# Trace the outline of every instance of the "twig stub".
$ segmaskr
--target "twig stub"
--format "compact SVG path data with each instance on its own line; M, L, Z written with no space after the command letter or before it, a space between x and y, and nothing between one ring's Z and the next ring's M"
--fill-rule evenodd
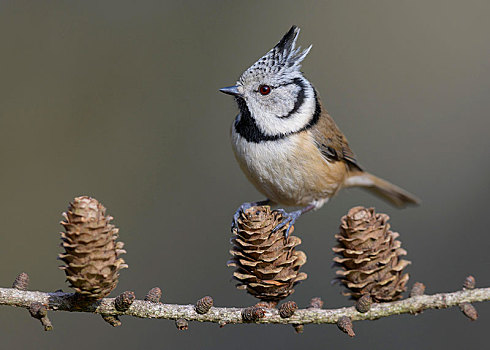
M105 314L101 315L103 320L111 325L111 326L116 327L121 326L122 324L122 323L117 316L113 315L103 315Z
M300 334L304 332L304 325L302 324L293 324L293 327L296 333Z
M178 330L187 330L188 328L188 321L186 319L180 318L175 321L176 326Z
M355 335L354 330L353 332L353 327L351 318L346 316L343 316L338 320L337 324L338 328L342 331L347 334L351 337L354 337Z
M476 309L471 303L465 302L461 304L460 305L460 309L466 317L467 317L472 321L476 321L478 318L478 313Z
M47 307L40 302L35 302L31 303L28 309L30 313L33 318L39 319L44 328L45 331L50 331L54 328L53 327L48 317L47 316Z

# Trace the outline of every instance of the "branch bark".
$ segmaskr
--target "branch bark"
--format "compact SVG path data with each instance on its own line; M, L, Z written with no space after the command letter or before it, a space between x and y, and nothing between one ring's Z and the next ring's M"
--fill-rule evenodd
M117 316L124 315L145 318L169 319L173 320L184 319L191 321L220 323L220 325L231 324L250 323L243 320L242 315L243 308L213 307L205 314L197 314L194 305L183 305L156 303L142 300L135 300L127 310L122 312L117 310L114 305L115 298L104 298L92 304L80 306L74 293L55 292L50 293L35 291L27 291L10 288L0 288L0 305L20 307L28 309L34 302L42 303L50 310L61 311L97 313L106 316ZM335 324L343 316L349 317L352 321L373 320L383 317L407 313L415 314L427 309L439 309L457 306L463 303L470 303L486 301L490 301L490 287L429 295L417 296L393 302L373 304L368 312L360 313L353 307L347 307L335 309L299 309L290 318L281 318L277 309L267 309L264 317L252 323L267 324L322 324L326 323Z

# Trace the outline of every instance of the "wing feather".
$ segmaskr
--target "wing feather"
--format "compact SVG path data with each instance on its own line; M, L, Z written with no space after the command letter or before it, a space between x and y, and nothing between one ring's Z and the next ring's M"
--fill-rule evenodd
M311 128L311 132L318 148L324 157L329 161L343 161L351 168L362 171L361 167L357 161L355 155L349 146L348 141L325 109L321 105L321 114L317 124Z

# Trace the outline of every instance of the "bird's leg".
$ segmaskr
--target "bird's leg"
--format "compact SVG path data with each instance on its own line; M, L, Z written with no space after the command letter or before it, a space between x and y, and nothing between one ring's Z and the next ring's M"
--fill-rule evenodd
M233 217L232 226L231 224L232 228L237 227L237 221L240 215L240 213L252 207L257 206L266 205L270 203L270 199L265 199L265 200L254 202L246 202L241 205L236 211Z
M303 214L315 208L315 204L311 204L301 209L291 212L287 212L283 209L276 209L284 216L284 220L273 229L273 232L275 232L283 227L287 224L289 225L285 233L285 235L286 239L289 235L291 227L292 227L297 219Z

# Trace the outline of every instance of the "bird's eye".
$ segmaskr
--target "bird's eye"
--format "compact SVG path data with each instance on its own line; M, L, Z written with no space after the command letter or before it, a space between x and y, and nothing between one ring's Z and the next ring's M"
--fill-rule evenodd
M267 85L260 85L259 87L259 91L262 95L266 95L270 93L271 91L271 87Z

